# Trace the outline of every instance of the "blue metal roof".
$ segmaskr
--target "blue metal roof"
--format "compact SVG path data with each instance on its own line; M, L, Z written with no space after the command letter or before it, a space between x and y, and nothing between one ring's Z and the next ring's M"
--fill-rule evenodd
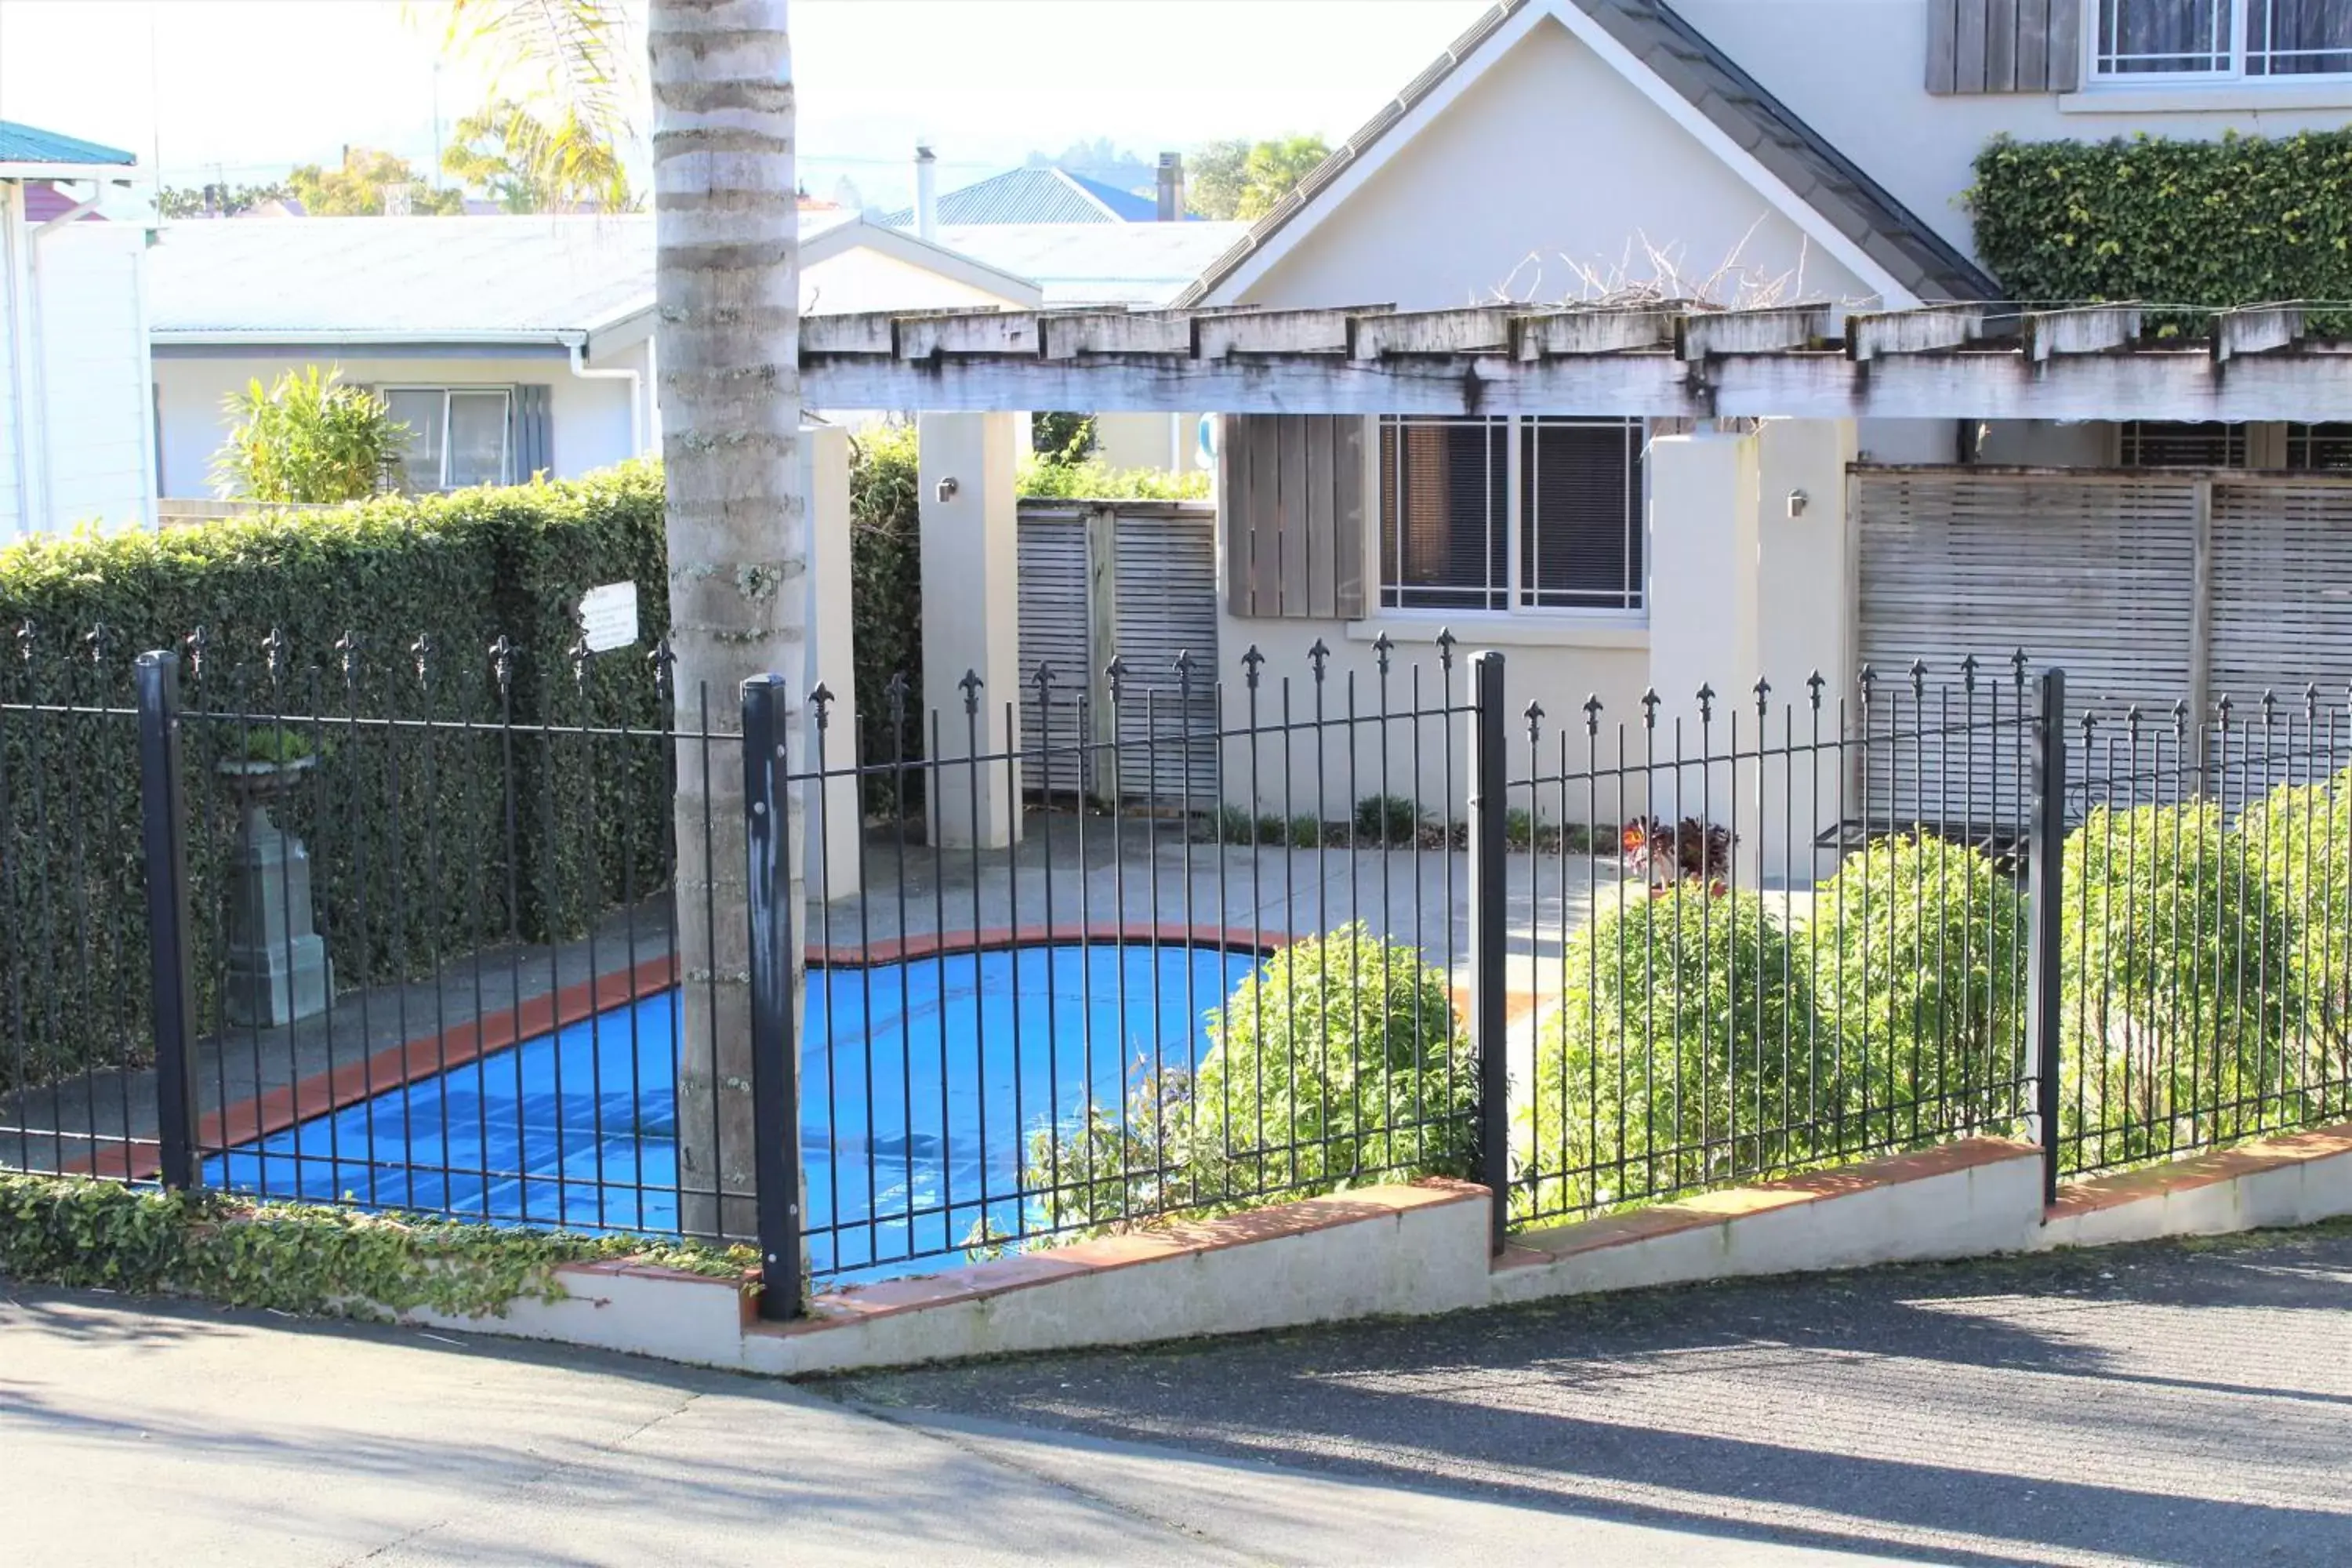
M15 121L0 120L0 163L28 163L132 166L137 161L133 153Z
M1156 198L1129 193L1056 167L1014 169L939 195L938 221L944 225L1153 222L1157 216ZM888 226L909 227L914 221L911 208L886 215L880 221Z

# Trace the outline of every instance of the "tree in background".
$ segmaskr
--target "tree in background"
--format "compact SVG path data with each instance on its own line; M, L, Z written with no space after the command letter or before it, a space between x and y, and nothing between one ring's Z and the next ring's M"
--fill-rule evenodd
M286 183L254 185L211 184L200 187L163 187L158 194L158 216L166 219L201 217L213 215L235 216L268 202L290 199L294 193Z
M316 163L297 167L288 175L287 185L310 216L381 216L404 205L413 216L452 216L462 212L462 195L455 190L435 192L404 158L389 153L348 146L340 167L329 169Z
M1215 219L1253 220L1265 214L1329 153L1327 145L1317 136L1298 136L1252 142L1234 140L1208 143L1192 154L1186 172L1187 204L1196 216Z
M583 185L604 189L585 174L601 160L618 167L617 149L628 141L633 128L629 110L642 89L624 46L627 19L625 0L451 0L444 48L486 58L493 68L492 89L499 98L482 112L488 116L509 103L506 84L520 78L524 88L514 101L545 102L546 112L535 112L539 134L500 147L536 163L530 179L547 191L570 191Z
M1156 170L1152 163L1136 153L1119 149L1107 137L1075 142L1057 155L1034 151L1025 162L1028 168L1059 168L1122 190L1149 194L1155 188Z
M379 491L405 439L407 426L393 420L384 399L366 388L341 385L340 366L322 373L314 365L285 374L267 391L257 378L224 401L234 426L210 465L219 496L278 503L331 503L361 499Z
M444 150L441 172L483 193L510 213L630 211L637 205L617 152L610 142L601 140L567 108L550 124L513 100L496 100L456 124L453 142Z

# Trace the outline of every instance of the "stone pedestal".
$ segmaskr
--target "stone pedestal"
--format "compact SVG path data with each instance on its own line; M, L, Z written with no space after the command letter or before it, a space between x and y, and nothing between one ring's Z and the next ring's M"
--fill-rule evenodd
M220 768L239 797L243 816L230 876L225 1011L228 1023L242 1026L280 1026L325 1011L331 997L331 973L322 939L315 932L310 857L299 838L278 828L269 815L268 803L291 788L311 765L310 758L286 763L226 763Z

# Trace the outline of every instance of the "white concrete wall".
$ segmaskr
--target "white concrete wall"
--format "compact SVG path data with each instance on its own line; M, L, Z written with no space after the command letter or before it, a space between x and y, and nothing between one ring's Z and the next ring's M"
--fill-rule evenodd
M864 247L856 247L807 267L803 273L802 297L804 314L840 314L881 310L915 310L926 308L1008 306L1027 302L934 271Z
M89 521L110 527L152 525L153 515L151 386L143 300L144 230L136 225L75 221L35 238L23 213L20 185L0 185L8 210L0 248L6 264L11 344L5 373L7 404L0 408L0 443L10 448L0 461L5 534L35 530L58 531Z
M807 894L813 900L842 898L860 891L862 819L856 767L858 730L855 679L848 433L840 427L803 426L800 434L802 481L809 521L808 604L809 653L806 677L811 692L822 685L833 693L821 748L814 703L808 706L801 755L792 760L794 773L841 772L805 794L806 847L823 859L807 861Z
M23 206L20 184L0 182L0 542L25 531L25 520L33 507L28 477L20 450L20 415L30 400L18 390L20 376L29 374L16 340L27 332L24 321L22 254Z
M929 824L933 841L941 845L998 847L1018 840L1022 827L1019 768L1006 769L1002 759L1013 742L1006 708L1018 700L1017 509L1013 483L1018 458L1027 447L1029 423L1025 414L923 414L919 422L919 485L924 601L921 628L925 710L937 714L937 745L926 741L927 753L945 763L929 781ZM981 679L976 714L968 714L962 682L969 672ZM976 756L1001 760L958 766L953 760Z
M1972 253L1973 233L1958 198L1971 182L1971 162L1986 142L2003 132L2021 140L2102 140L2142 132L2158 136L2211 139L2230 131L2273 136L2342 126L2352 110L2352 82L2313 84L2293 79L2227 88L2092 89L2077 94L1930 95L1924 89L1928 0L1675 0L1679 12L1790 109L1950 242Z
M1109 467L1119 469L1144 468L1189 472L1198 468L1200 414L1110 413L1096 416L1096 454Z
M208 468L233 422L223 411L224 400L258 378L266 388L286 372L340 364L346 384L440 386L547 384L550 388L551 478L572 479L632 457L631 384L622 379L576 379L563 354L422 359L322 352L317 354L263 353L200 358L160 357L152 370L161 402L163 495L169 497L203 498L215 493ZM642 343L616 353L610 363L640 369L639 396L652 395L643 370L646 349ZM658 446L650 420L640 414L652 451Z
M1391 301L1407 309L1449 307L1491 300L1500 289L1517 299L1557 300L1580 292L1570 261L1609 271L1625 262L1639 279L1654 276L1639 241L1678 251L1685 277L1708 275L1731 256L1766 275L1800 275L1804 297L1850 300L1874 292L1771 208L1768 200L1556 21L1547 18L1243 294L1244 302L1306 306Z

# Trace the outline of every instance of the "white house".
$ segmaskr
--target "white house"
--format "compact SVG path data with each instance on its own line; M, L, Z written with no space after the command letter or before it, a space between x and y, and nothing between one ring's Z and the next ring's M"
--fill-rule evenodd
M152 522L156 494L152 410L143 287L145 228L107 220L95 210L107 186L127 184L137 164L133 154L15 122L0 121L0 540L86 524L136 525Z
M2190 137L2340 125L2352 103L2352 11L2305 6L2292 22L2247 0L2109 0L2098 7L1916 0L1502 0L1176 298L1185 314L925 323L920 365L890 363L887 331L845 330L813 342L803 372L814 395L926 407L926 449L958 454L956 548L978 560L1013 510L990 503L1013 432L992 409L1225 409L1216 575L1218 668L1255 647L1271 669L1302 670L1319 642L1334 679L1374 679L1380 639L1421 658L1439 634L1507 654L1514 687L1560 715L1595 695L1609 721L1640 724L1645 691L1662 693L1665 721L1692 712L1696 691L1800 693L1818 669L1829 714L1860 700L1856 671L2032 655L2069 668L2076 709L2114 712L2317 681L2340 699L2352 664L2352 381L2340 348L2306 342L2299 311L2240 310L2195 343L2143 342L2136 309L2021 310L1979 266L1958 198L1993 132L2107 137L2126 129ZM1018 683L998 630L1010 596L961 599L926 668L950 680L970 666L996 691ZM1633 309L1646 296L1738 310Z
M152 331L164 497L211 496L210 460L226 435L226 397L304 365L340 365L346 381L378 387L414 435L403 464L405 485L420 490L579 475L660 447L652 357L654 245L649 216L312 217L272 223L192 222L166 226L152 258ZM803 215L802 304L813 315L884 309L1037 306L1043 294L1030 280L932 243L845 215Z

